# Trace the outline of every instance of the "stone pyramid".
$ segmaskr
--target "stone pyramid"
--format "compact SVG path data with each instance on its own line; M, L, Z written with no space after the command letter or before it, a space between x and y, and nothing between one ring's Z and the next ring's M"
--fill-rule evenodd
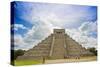
M78 56L78 58L82 56L85 56L94 55L79 44L79 43L74 40L66 34L65 33L65 29L54 29L53 34L52 34L43 40L31 49L30 49L22 56L20 56L16 59L40 59L44 58L51 59L57 59L72 58L77 58Z

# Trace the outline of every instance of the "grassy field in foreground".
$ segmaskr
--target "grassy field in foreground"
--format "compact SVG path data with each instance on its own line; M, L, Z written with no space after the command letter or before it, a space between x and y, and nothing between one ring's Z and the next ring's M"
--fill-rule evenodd
M15 60L15 66L17 66L28 65L41 64L42 62L41 61L31 60Z
M67 62L65 63L74 62L83 62L92 61L96 61L97 60L97 56L91 56L87 57L82 57L79 59L69 58L71 59L54 59L52 60L48 59L50 60L46 59L45 61L45 64L56 63L63 63ZM41 60L42 61L38 60L15 60L14 64L15 62L15 66L29 65L42 64L43 61Z

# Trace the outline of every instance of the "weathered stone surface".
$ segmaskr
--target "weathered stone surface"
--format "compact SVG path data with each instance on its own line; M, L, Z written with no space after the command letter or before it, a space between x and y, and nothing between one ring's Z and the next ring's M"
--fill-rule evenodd
M63 29L54 29L54 33L49 36L43 40L31 49L26 52L23 56L20 56L16 59L43 59L44 57L48 59L48 58L55 59L72 58L77 58L78 57L79 58L81 56L94 55L79 44L79 43L74 40L66 34L65 35L65 30Z

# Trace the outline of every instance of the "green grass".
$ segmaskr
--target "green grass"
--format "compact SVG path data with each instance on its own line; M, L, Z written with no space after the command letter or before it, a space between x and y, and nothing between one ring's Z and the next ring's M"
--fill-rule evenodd
M15 62L15 66L17 66L28 65L41 64L42 64L42 61L38 60L15 60L14 64Z

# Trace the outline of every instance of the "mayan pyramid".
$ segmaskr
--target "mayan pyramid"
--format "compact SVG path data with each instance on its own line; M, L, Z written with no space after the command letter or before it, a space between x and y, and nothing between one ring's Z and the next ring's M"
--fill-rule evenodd
M87 50L85 50L87 49L81 46L83 45L81 45L77 42L74 40L69 36L65 33L65 29L54 29L53 34L50 35L39 43L37 43L39 44L33 47L33 48L28 50L23 56L20 56L16 59L41 59L45 57L45 58L50 59L59 59L70 58L74 58L84 56L94 55L92 53Z

